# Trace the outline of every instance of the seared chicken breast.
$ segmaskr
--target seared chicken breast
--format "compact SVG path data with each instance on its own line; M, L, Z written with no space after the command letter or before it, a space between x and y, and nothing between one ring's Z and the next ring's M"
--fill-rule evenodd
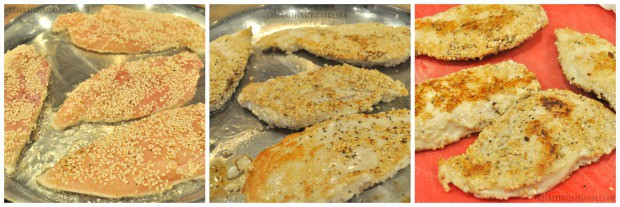
M406 61L410 56L410 28L402 26L398 27L394 27L379 23L370 22L368 23L344 24L319 27L307 27L288 29L276 32L260 39L256 44L256 48L261 51L271 48L276 48L285 51L289 54L301 49L305 50L313 54L324 58L354 65L367 67L372 66L383 66L387 67L394 66Z
M607 100L611 107L615 109L616 85L616 69L615 46L610 42L594 34L584 34L568 28L563 29L556 29L555 32L557 39L555 43L559 54L558 58L561 64L564 73L571 84L574 84L588 92L594 92L600 98Z
M4 163L4 167L6 174L11 174L15 171L15 167L22 151L30 139L30 135L35 128L37 120L45 99L46 99L51 68L47 60L37 52L33 46L29 45L20 45L15 48L7 52L4 57Z
M294 75L273 78L261 83L252 83L243 88L238 97L238 102L272 127L275 126L283 128L298 129L327 120L331 117L370 111L372 110L372 106L380 102L390 102L398 97L407 96L408 92L403 83L392 79L378 71L359 68L345 64L337 66L327 66L317 70L307 70Z
M200 179L205 177L205 105L201 103L189 106L164 111L124 126L119 126L108 136L96 140L89 145L65 156L52 167L43 172L36 180L43 186L52 189L92 195L109 198L131 197L142 196L160 193L171 188L175 185L193 179Z
M247 28L230 35L225 35L210 43L210 51L209 84L210 90L209 105L210 111L215 111L221 109L225 103L229 100L239 84L239 81L243 78L246 65L252 49L252 42L251 44L252 33L251 28Z
M529 72L525 66L512 61L507 61L498 64L488 65L471 68L443 77L429 80L416 85L415 92L415 145L416 151L442 148L446 145L457 141L463 137L482 130L512 106L515 102L526 98L540 89L540 85L533 73Z
M456 60L481 59L486 56L516 47L521 44L539 30L549 23L544 9L539 5L478 5L470 4L458 6L432 16L416 19L415 24L415 46L416 54L428 56L444 60Z
M339 116L305 129L304 131L287 136L277 144L268 148L259 154L253 163L244 187L245 198L247 202L343 202L360 193L365 189L377 183L382 182L396 174L398 170L406 167L410 162L410 110L395 110L389 112L374 114L360 114Z
M615 114L599 102L566 90L551 90L539 92L520 102L506 112L480 133L478 138L467 150L465 154L456 156L439 162L439 179L447 192L450 188L449 182L466 192L471 193L480 198L487 198L506 199L510 197L525 197L529 198L548 191L568 178L570 174L581 166L597 161L600 157L611 152L615 149L616 136L615 121Z
M205 46L205 29L194 21L186 18L170 14L140 11L112 5L105 5L99 13L92 15L81 13L72 13L59 15L52 25L52 32L58 32L67 31L70 41L75 45L84 49L104 53L131 53L160 52L168 49L179 48L188 48L197 53L204 54Z
M157 56L113 66L103 69L78 85L67 97L61 105L52 123L52 127L57 130L61 130L79 123L80 121L93 122L105 122L110 123L144 117L163 110L181 106L191 100L194 95L200 75L200 71L204 66L197 53L184 52L173 56Z

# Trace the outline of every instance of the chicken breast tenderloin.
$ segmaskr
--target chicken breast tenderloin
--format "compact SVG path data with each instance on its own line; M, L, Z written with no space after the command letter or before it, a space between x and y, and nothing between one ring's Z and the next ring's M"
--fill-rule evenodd
M33 46L29 45L19 45L5 54L4 59L4 161L4 167L6 174L11 175L14 171L22 151L30 139L31 132L35 129L39 114L42 108L44 100L46 99L51 68L47 60L37 52Z
M380 102L390 102L398 97L407 96L408 92L403 83L392 79L378 71L359 68L345 64L337 66L327 66L317 70L309 70L293 75L273 78L261 83L252 83L243 88L238 97L238 102L272 127L274 126L292 129L298 129L327 120L331 117L362 112L373 111L372 106Z
M432 79L416 85L415 92L415 147L416 151L442 148L446 145L457 141L464 136L481 131L502 114L515 102L526 98L540 89L540 85L533 73L529 72L525 66L512 61L507 61L498 64L481 66L467 69L440 78Z
M615 132L615 114L599 102L565 90L551 90L539 92L520 102L510 109L481 132L478 138L467 150L465 154L456 156L439 162L439 179L446 191L450 191L449 182L466 192L471 193L480 198L489 198L506 199L510 197L525 197L529 198L548 191L568 178L570 174L581 166L597 161L602 156L611 152L615 149L616 137Z
M110 123L144 117L163 110L181 106L191 100L194 95L200 75L200 71L204 66L197 53L183 52L172 56L157 56L113 66L103 69L78 85L67 97L60 106L52 124L53 129L60 130L75 125L81 121L94 122L105 122Z
M257 156L247 178L244 188L245 199L249 202L341 202L346 201L374 184L385 181L410 163L410 110L395 110L376 114L359 114L336 117L307 128L302 132L287 136L277 144L266 149Z
M561 64L564 73L571 84L574 84L586 91L595 93L600 98L607 100L611 107L615 109L616 85L616 69L615 46L610 42L594 34L583 34L568 28L563 29L556 29L555 32L557 39L555 43L559 54L558 58Z
M305 50L313 54L324 58L354 65L366 67L375 66L383 66L387 67L394 66L406 61L410 56L410 28L404 26L396 27L388 26L384 24L372 22L364 23L334 25L319 27L306 27L282 30L261 38L256 44L256 48L261 51L271 48L276 48L285 51L289 54L301 49Z
M195 22L187 18L170 14L141 11L135 10L113 5L104 5L99 13L92 15L81 13L72 13L59 15L52 25L52 32L58 32L67 31L70 39L73 44L79 47L89 50L104 53L131 53L160 52L169 49L186 47L199 54L204 54L205 46L205 29Z
M210 43L210 49L209 88L209 107L210 111L216 111L222 108L226 102L230 99L243 76L252 48L251 37L252 39L252 32L251 28L247 28L230 35L225 35Z
M544 10L540 5L507 5L469 4L455 7L432 16L421 18L415 20L415 46L416 54L428 56L444 60L455 60L480 59L486 56L516 47L531 37L540 29L548 25L548 19Z
M43 172L36 179L42 186L53 189L92 195L109 198L134 197L155 194L171 189L175 185L193 179L203 179L205 174L205 105L201 103L189 106L167 110L129 124L115 128L112 134L94 141L87 146L69 154L62 158L52 167Z

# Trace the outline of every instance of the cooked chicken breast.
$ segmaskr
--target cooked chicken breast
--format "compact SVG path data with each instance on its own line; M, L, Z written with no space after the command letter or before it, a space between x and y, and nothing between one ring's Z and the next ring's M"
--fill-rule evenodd
M168 49L186 47L200 54L204 54L205 40L205 29L190 19L174 15L134 10L118 6L109 5L105 5L100 12L94 15L90 15L82 13L73 13L60 15L54 22L52 26L52 32L58 32L67 31L71 42L77 46L85 49L103 53L129 53L160 52Z
M539 92L520 102L506 112L480 133L478 138L467 150L465 154L439 161L439 180L448 192L450 188L447 184L452 183L459 188L480 198L489 198L506 199L510 197L531 197L546 192L569 177L570 173L576 170L581 166L597 161L600 157L611 152L615 149L616 136L615 121L615 114L599 102L565 90L551 90Z
M403 83L394 80L378 71L359 68L345 64L337 66L329 66L316 70L307 70L291 76L276 77L261 83L252 83L243 88L238 97L238 102L271 126L293 129L298 129L321 122L338 115L344 115L372 111L372 106L382 101L389 102L398 97L407 96L408 92Z
M261 38L256 44L256 48L262 51L272 47L285 51L289 54L301 49L305 50L315 55L328 59L359 66L383 66L387 67L394 66L406 61L410 56L410 39L411 33L409 27L393 27L378 23L366 23L348 24L319 27L306 27L282 30Z
M226 35L221 37L210 43L210 57L209 80L210 92L209 103L210 111L215 111L221 109L223 106L231 97L243 76L252 48L251 40L252 36L251 28L247 28L239 31L231 35Z
M415 97L415 146L417 151L442 148L446 145L457 141L463 137L482 130L488 126L496 119L507 110L517 101L524 99L540 89L540 85L533 73L529 72L525 66L512 61L507 61L498 64L481 66L467 69L444 77L429 80L416 86Z
M37 120L44 101L46 99L50 73L51 69L47 60L36 52L35 47L28 45L20 45L15 48L7 52L4 57L4 167L6 174L12 174L18 161L20 154L30 139L31 132L35 129Z
M544 9L539 5L461 5L432 16L416 19L415 24L415 46L416 54L427 55L438 59L451 60L481 59L486 56L516 47L521 44L539 30L549 23Z
M188 180L204 178L205 172L205 104L196 104L195 105L164 111L124 126L117 127L109 136L99 139L87 146L63 157L60 161L37 177L37 181L43 186L57 190L74 192L110 198L133 197L160 193L171 188L175 185Z
M564 73L571 84L574 84L588 92L594 92L600 98L607 100L611 107L615 109L616 85L616 69L615 46L608 41L594 34L583 34L568 28L563 29L556 29L555 32L557 39L555 43L559 54L558 58L561 64Z
M105 122L109 123L143 117L167 109L181 106L191 100L195 93L200 69L204 67L201 59L194 53L185 52L172 56L158 56L113 66L102 70L80 84L69 94L60 107L52 123L53 128L59 130L75 125L81 121L92 122Z
M410 164L410 110L395 110L390 112L375 114L359 114L336 117L308 128L301 132L287 136L277 144L268 148L259 154L253 163L244 187L245 198L247 202L343 202L360 193L365 189L377 183L382 182L391 177L399 170Z

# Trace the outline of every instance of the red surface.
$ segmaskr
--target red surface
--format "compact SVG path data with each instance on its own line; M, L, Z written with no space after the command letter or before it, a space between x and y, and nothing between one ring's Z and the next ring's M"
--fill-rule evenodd
M578 88L569 84L562 72L557 58L558 54L554 44L555 40L554 29L559 28L570 27L580 32L596 34L610 41L615 45L615 39L616 21L614 12L605 10L597 5L543 5L549 19L549 24L520 46L498 54L485 57L482 61L444 61L421 55L415 57L415 82L419 83L429 78L441 77L456 72L460 70L485 64L497 63L511 59L524 65L537 76L543 90L552 88L567 89L594 98L592 94L584 92ZM450 185L451 191L445 192L438 180L437 171L439 158L446 158L465 153L467 147L477 139L476 135L447 146L443 150L416 152L415 157L415 202L422 202L615 202L616 176L616 156L614 151L609 155L603 156L598 162L585 166L571 174L571 177L551 190L532 199L513 198L506 200L492 200L475 198L472 194L465 193L453 185ZM419 18L432 15L447 10L455 5L415 5L415 18Z

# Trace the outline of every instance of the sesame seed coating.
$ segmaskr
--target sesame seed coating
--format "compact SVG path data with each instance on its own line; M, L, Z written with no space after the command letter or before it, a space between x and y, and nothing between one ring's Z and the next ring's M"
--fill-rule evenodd
M117 127L110 135L95 141L83 148L71 153L63 158L51 168L43 172L37 179L39 183L48 188L112 198L141 196L159 193L169 189L176 184L189 180L204 178L205 170L205 105L201 103L189 106L167 110L129 124Z
M399 97L407 96L408 92L403 83L392 79L388 76L376 70L369 70L345 64L337 66L327 66L317 70L306 71L290 76L276 77L261 83L252 83L243 88L238 97L239 103L250 110L262 120L273 126L294 129L302 128L328 119L333 116L349 114L354 114L360 112L372 111L372 106L380 102L389 102Z
M252 48L251 40L252 36L252 32L251 28L247 28L230 35L225 35L210 43L210 51L209 84L210 90L209 103L210 111L215 111L223 107L223 106L231 97L243 76Z
M188 102L194 95L199 77L199 72L204 66L198 55L188 52L184 52L173 56L158 56L113 66L103 69L78 85L68 96L60 107L52 123L53 128L59 130L76 124L81 121L94 122L115 122L143 117L167 109L181 106Z
M410 28L405 26L395 27L388 26L384 24L372 22L366 23L334 25L322 27L306 27L282 30L261 38L256 44L256 48L262 51L273 47L285 51L289 54L301 49L305 50L311 53L324 58L354 65L363 66L384 66L388 67L397 65L407 60L410 56L410 39L411 35Z
M4 162L6 173L11 174L14 170L22 150L30 139L30 135L36 126L37 118L41 110L44 101L47 95L47 90L51 69L49 64L45 58L38 54L33 46L27 45L20 45L15 48L7 52L4 57L4 87L5 91L4 96Z
M186 47L200 54L204 54L205 46L205 31L203 27L189 19L175 15L141 11L134 10L118 6L109 5L105 5L100 12L94 15L89 15L81 13L73 13L61 15L55 20L52 26L52 32L68 31L71 42L77 46L85 49L103 53L131 53L158 52L173 48L179 48Z

